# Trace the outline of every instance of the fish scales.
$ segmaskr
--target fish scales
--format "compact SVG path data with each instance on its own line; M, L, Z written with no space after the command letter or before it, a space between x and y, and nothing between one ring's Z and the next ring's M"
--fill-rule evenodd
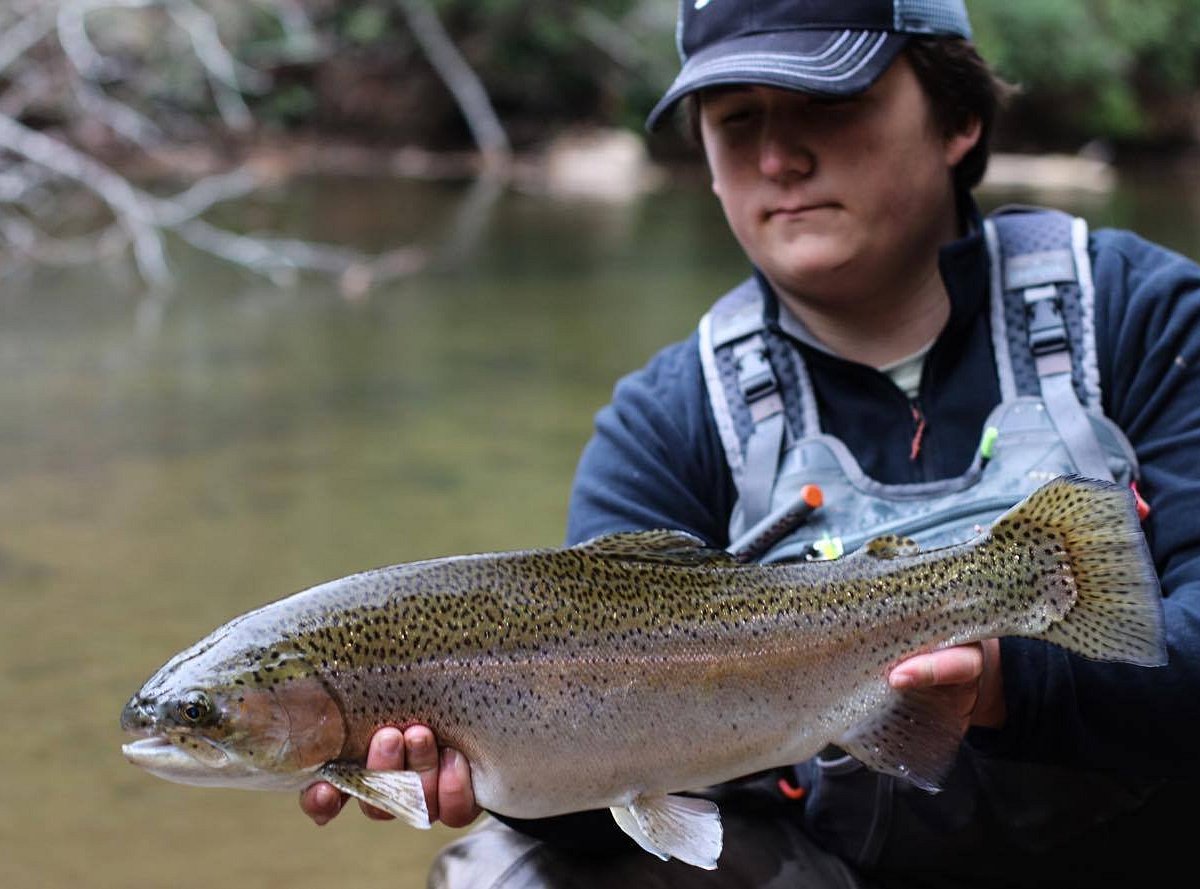
M360 758L375 727L404 713L403 723L423 722L478 763L476 778L487 803L491 760L507 761L511 744L524 745L535 736L554 763L557 744L577 745L580 721L588 722L593 744L628 753L622 780L650 789L672 789L675 748L667 743L648 751L628 729L629 720L641 720L652 730L669 721L689 738L703 738L711 720L679 720L664 706L667 697L695 687L694 666L705 666L703 692L730 700L724 709L730 730L748 737L721 752L722 757L760 743L759 733L772 722L781 722L770 755L794 741L796 719L824 730L852 719L879 696L883 668L952 626L965 638L987 625L980 598L965 596L977 555L904 566L904 585L883 583L898 570L886 560L866 560L849 570L837 565L691 568L599 560L575 552L547 551L489 560L467 557L369 573L320 587L289 609L266 610L241 628L263 640L247 661L246 682L274 685L307 675L307 664L339 693L352 738L344 754ZM841 670L838 684L820 680L808 712L781 688L770 689L769 676L791 689L812 685L810 677L834 675L824 667L841 649L828 644L830 626L848 629L852 644L873 639L856 671ZM494 804L521 815L520 801L504 798L545 777L545 763L537 763L536 775L519 784L510 778ZM566 808L577 805L586 780L572 764ZM629 670L658 669L641 694L629 690ZM775 690L794 708L781 719L773 716ZM927 593L955 584L960 596L945 602ZM820 708L825 698L842 702L832 713ZM488 724L476 727L475 712L489 713ZM442 703L448 700L462 704L448 715ZM579 663L591 665L587 675L576 677Z
M677 532L622 533L567 549L462 556L377 569L312 588L238 618L165 665L130 703L122 720L131 732L159 735L196 755L195 734L170 721L170 707L201 693L206 716L218 696L229 702L203 736L209 760L236 755L253 766L256 786L301 786L325 776L370 799L353 774L320 771L330 762L361 763L378 726L424 724L470 760L475 798L486 808L518 817L537 817L608 806L639 844L659 849L636 824L654 825L657 799L809 757L830 742L840 743L870 766L933 787L948 765L958 741L957 719L929 695L898 695L885 681L889 667L918 651L1002 635L1043 637L1088 655L1159 664L1165 656L1156 581L1125 492L1099 483L1063 479L1041 490L979 538L958 546L920 553L907 541L885 537L838 561L772 566L744 565ZM235 730L239 713L247 724L264 712L287 718L287 730L261 731L257 750ZM683 843L673 853L709 860Z

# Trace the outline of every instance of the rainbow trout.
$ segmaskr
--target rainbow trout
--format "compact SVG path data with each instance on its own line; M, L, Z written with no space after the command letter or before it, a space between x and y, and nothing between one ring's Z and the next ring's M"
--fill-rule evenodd
M1045 640L1088 658L1157 666L1167 662L1159 587L1128 491L1108 483L1061 478L1041 488L969 543L923 552L903 538L881 538L837 561L764 566L743 564L681 532L619 533L567 548L444 558L378 569L322 584L236 618L167 662L129 701L120 721L138 739L123 747L128 760L165 779L189 784L295 790L321 780L421 827L429 826L420 781L415 772L371 772L363 766L370 737L379 726L425 724L470 761L475 798L485 809L525 819L609 806L619 826L647 851L713 869L722 848L719 814L712 801L678 794L810 757L833 742L871 768L935 790L956 755L959 719L934 692L894 692L885 679L891 666L913 653L1010 634Z

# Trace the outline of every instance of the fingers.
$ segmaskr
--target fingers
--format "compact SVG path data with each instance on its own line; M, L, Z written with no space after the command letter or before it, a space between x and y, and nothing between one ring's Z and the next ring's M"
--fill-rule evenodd
M1001 650L998 638L982 642L983 658L983 670L979 685L978 699L971 718L972 724L991 728L1001 728L1006 720L1006 704L1004 692L1003 672L1001 666Z
M371 770L409 770L417 772L421 777L430 821L440 820L452 827L461 827L473 821L482 811L476 803L472 787L469 762L461 753L447 748L439 751L432 730L417 724L402 732L396 727L383 727L374 734L369 745L366 767ZM326 782L319 782L303 790L300 800L301 809L320 826L336 816L348 797ZM360 801L362 812L374 820L393 820L392 815Z
M305 789L301 794L300 803L302 811L312 819L318 826L322 826L338 814L345 801L346 797L330 784L326 782L318 782Z
M439 753L433 733L427 727L418 725L411 727L404 732L404 742L408 769L415 771L420 775L425 795L427 811L431 822L437 821L439 817Z
M374 734L369 745L366 766L368 770L403 770L405 766L404 736L399 729L392 727L383 727ZM392 820L394 816L361 801L359 805L365 815L374 820Z
M964 732L968 724L998 729L1005 723L1006 713L999 639L988 639L980 643L953 647L912 657L898 664L889 675L889 685L898 690L945 687L948 693L955 696L957 711L961 716Z
M451 827L461 827L467 825L479 815L481 811L474 798L468 761L460 752L447 748L442 751L441 764L437 787L441 821Z
M898 664L889 674L889 684L899 690L924 688L936 686L971 684L978 683L983 671L984 660L982 648L978 643L953 647L912 657Z

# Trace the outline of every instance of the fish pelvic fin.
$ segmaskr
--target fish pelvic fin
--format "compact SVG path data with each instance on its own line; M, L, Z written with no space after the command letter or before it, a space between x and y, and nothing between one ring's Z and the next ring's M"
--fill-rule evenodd
M1115 483L1066 475L1041 487L994 524L989 535L1003 546L1012 546L1016 552L1058 544L1063 552L1058 569L1045 574L1038 583L1040 593L1050 625L1035 631L1014 633L1048 641L1092 660L1125 662L1145 666L1162 666L1168 661L1159 581L1137 515L1133 492Z
M938 689L922 689L904 692L889 691L886 706L878 715L857 725L837 741L837 745L872 770L902 778L929 792L938 792L957 755L962 734L959 715L953 700Z
M369 770L355 763L338 761L328 763L317 772L318 777L329 782L339 790L391 814L413 826L422 829L429 829L431 824L425 802L425 797L420 774L414 771Z
M716 869L723 842L723 833L717 804L707 800L673 794L658 796L639 796L627 807L612 807L611 811L618 826L642 848L664 861L673 858L706 870Z

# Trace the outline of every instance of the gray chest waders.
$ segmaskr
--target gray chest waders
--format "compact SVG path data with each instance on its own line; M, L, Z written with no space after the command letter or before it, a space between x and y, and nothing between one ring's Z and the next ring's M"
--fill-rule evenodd
M730 551L768 562L838 556L884 533L908 536L927 548L967 540L1046 481L1070 473L1129 483L1137 476L1136 457L1122 432L1103 415L1095 351L1094 306L1085 221L1058 212L1015 208L995 214L984 223L991 264L991 325L996 367L1002 398L979 433L986 443L967 471L959 477L920 484L883 484L867 476L841 440L822 432L810 377L798 349L763 324L764 296L752 277L722 298L700 322L700 350L711 406L739 495L729 522ZM817 836L850 861L869 868L878 861L890 831L910 835L899 799L923 793L866 771L848 756L823 754L796 768L808 791L804 820ZM961 800L946 792L938 820L971 822L982 792L994 810L994 791L973 780ZM1010 803L1031 847L1047 840L1040 817L1027 818L1021 799ZM1032 784L1034 797L1044 790L1043 779L1060 784L1063 793L1080 797L1080 775L1040 775ZM804 505L804 485L819 485L824 503L814 511ZM1032 767L1016 766L1018 779L1029 782ZM1104 809L1094 790L1081 796ZM1083 776L1089 789L1095 787L1093 776Z

